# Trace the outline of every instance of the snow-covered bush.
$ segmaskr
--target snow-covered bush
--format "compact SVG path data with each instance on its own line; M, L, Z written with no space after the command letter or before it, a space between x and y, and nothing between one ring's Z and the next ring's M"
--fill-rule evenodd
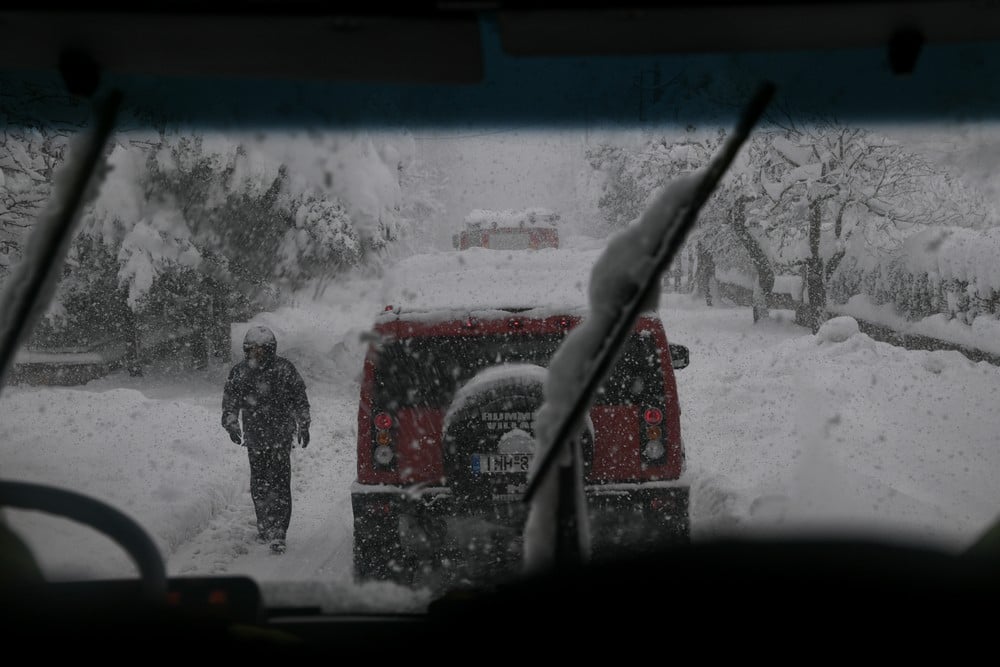
M120 284L118 278L118 262L115 252L100 241L89 236L79 236L69 250L62 280L58 284L53 301L46 313L36 324L31 341L31 345L46 349L91 347L107 341L131 340L134 323L133 312L127 307L127 289Z
M854 248L838 269L831 281L831 295L835 303L847 303L853 295L864 294L875 305L892 304L899 315L914 322L940 313L965 324L972 324L977 317L984 316L995 318L1000 314L1000 271L994 259L1000 252L1000 228L980 230L961 227L934 227L912 234L891 252L873 253L863 247Z
M855 318L847 316L841 316L829 319L821 325L816 335L816 339L818 343L836 343L843 342L860 331L858 323Z

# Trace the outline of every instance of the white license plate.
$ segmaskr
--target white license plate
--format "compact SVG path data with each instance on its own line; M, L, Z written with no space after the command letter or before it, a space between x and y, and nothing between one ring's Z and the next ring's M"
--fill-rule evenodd
M514 453L512 454L472 454L472 469L474 474L527 473L533 455L529 453Z

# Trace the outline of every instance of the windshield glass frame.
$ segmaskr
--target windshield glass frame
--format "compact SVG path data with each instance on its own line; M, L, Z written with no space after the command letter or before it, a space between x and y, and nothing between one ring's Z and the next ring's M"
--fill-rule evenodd
M886 67L884 49L775 53L584 57L515 57L504 51L498 25L487 18L481 24L485 74L481 85L370 83L265 82L253 85L237 80L158 79L110 73L102 84L120 90L132 105L122 127L139 127L149 122L150 109L158 109L165 115L183 119L191 127L229 127L245 133L259 127L272 131L312 122L328 131L393 130L411 126L430 133L473 133L532 127L617 132L638 127L641 133L653 133L666 126L676 130L688 123L729 125L738 111L737 99L765 74L777 83L776 115L789 108L822 108L846 122L882 123L889 119L919 128L918 121L961 121L963 126L995 120L994 90L1000 87L988 85L1000 75L989 63L1000 43L927 44L912 75L897 77ZM672 67L685 73L684 84L704 95L678 105L652 89L681 85L670 77ZM207 108L202 102L210 88L223 103ZM26 79L53 83L57 76L31 74ZM294 99L309 99L308 110L288 106ZM638 81L622 81L617 72L637 72ZM721 87L737 91L716 104ZM545 102L532 105L518 101L526 98ZM584 96L580 105L581 89L600 92ZM831 85L830 81L850 82L850 87ZM713 99L711 111L703 100Z

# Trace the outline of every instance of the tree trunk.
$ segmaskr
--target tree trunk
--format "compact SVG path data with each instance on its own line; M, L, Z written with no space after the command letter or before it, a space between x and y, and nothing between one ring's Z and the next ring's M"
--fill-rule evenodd
M699 245L698 250L698 269L699 273L698 280L698 286L705 298L707 306L712 306L712 297L711 286L714 275L714 260L709 252Z
M826 264L824 269L825 279L828 281L846 255L846 250L842 248L836 252ZM834 227L834 238L841 241L843 229L843 218L847 204L846 202L841 204L836 217Z
M141 335L138 317L134 312L130 310L128 320L128 340L130 349L127 358L127 368L130 375L134 377L138 377L143 375L143 370L142 366L144 358L141 342Z
M686 287L688 293L693 293L695 288L694 273L695 256L693 250L688 250L687 276L686 274L687 283Z
M824 271L826 281L830 279L846 255L846 250L838 250L826 264Z
M752 235L746 225L745 209L748 199L744 197L738 197L730 214L730 223L734 232L748 253L756 271L758 280L758 289L754 289L753 308L753 320L756 322L769 316L769 305L772 301L772 295L775 277L768 258L762 247Z
M823 261L820 255L820 240L822 213L822 200L816 200L810 203L809 214L809 233L810 257L807 262L806 285L809 300L808 317L807 324L815 334L819 327L826 318L826 299L825 278Z

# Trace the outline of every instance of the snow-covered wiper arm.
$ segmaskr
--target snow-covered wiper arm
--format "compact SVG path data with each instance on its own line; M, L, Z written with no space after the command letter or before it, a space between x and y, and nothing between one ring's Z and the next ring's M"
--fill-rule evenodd
M61 271L64 259L70 244L73 229L82 209L92 178L114 126L122 96L118 91L112 91L105 99L95 105L94 126L90 133L78 139L56 181L53 196L45 212L33 229L22 259L8 278L6 288L0 296L0 389L21 342L25 339L46 307Z
M589 288L589 313L582 323L568 335L550 361L545 386L545 399L537 414L535 425L538 455L522 500L530 504L539 494L539 487L546 486L545 503L570 494L555 491L556 477L552 469L558 458L565 469L574 457L569 448L580 432L596 391L617 358L639 315L657 302L660 276L669 265L697 218L698 213L720 181L773 96L775 86L766 82L753 96L734 130L718 153L700 173L674 181L657 196L636 222L613 238L592 269ZM559 532L537 518L543 510L552 517L552 507L541 510L532 504L525 533L526 563L530 570L537 566L530 562L540 542Z

